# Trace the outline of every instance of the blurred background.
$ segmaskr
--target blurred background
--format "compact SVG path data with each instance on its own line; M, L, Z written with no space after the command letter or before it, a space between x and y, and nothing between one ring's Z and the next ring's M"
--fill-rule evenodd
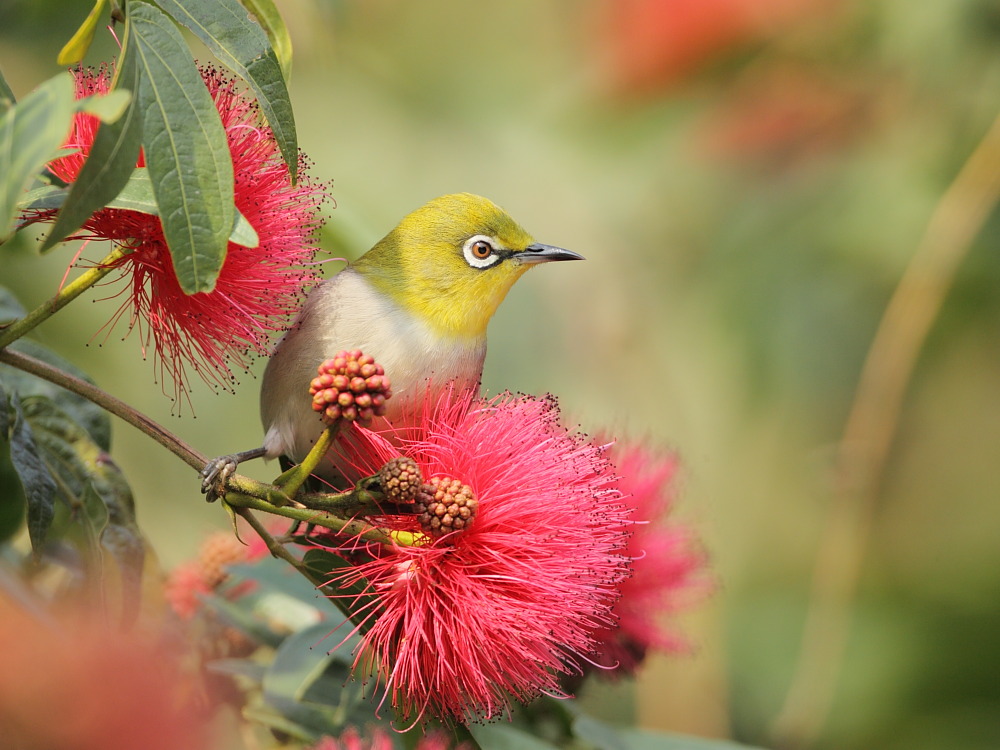
M713 598L679 619L696 648L690 656L652 659L635 684L619 684L584 698L608 719L773 747L979 750L1000 747L1000 218L992 208L977 220L958 195L956 221L925 241L932 215L1000 111L1000 4L995 0L518 0L502 3L279 0L296 48L291 87L300 140L317 178L334 181L323 243L330 256L356 257L426 199L448 192L481 192L509 210L538 240L582 252L587 262L535 271L515 287L491 325L485 388L557 394L568 419L588 431L609 429L678 450L684 465L679 511L703 536L719 586ZM196 383L191 406L170 403L135 340L97 332L118 306L96 293L40 327L38 338L209 456L256 445L259 362L230 395ZM923 299L931 330L914 338L917 363L896 382L904 401L868 493L845 492L837 457L866 357L885 309L914 258L953 246L957 273L935 276L943 307ZM192 554L208 530L227 525L225 514L203 502L187 466L119 422L113 451L139 498L139 520L167 568ZM54 57L89 9L88 3L1 0L0 68L19 97L59 70ZM33 238L4 247L0 275L30 309L55 293L72 254L66 247L39 258ZM101 31L87 61L110 59L117 46ZM277 466L247 465L250 475L270 479ZM947 232L953 224L971 230L971 242ZM995 144L986 170L1000 171Z

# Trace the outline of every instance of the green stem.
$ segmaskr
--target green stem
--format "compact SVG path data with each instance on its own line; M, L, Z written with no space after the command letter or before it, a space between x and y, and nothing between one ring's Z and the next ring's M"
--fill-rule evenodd
M259 535L273 556L288 563L312 584L348 617L352 616L347 602L336 589L331 588L328 581L329 576L321 576L289 552L283 544L274 539L263 525L249 508L236 508L235 512L246 520L253 530Z
M45 362L20 352L9 349L0 349L0 361L60 386L89 400L135 427L149 436L194 468L200 471L207 462L206 458L179 438L150 418L119 399L94 385Z
M51 299L40 305L23 317L15 321L0 331L0 349L19 339L99 281L114 269L117 262L131 251L126 248L115 246L114 250L96 265L83 273L73 281L66 285Z
M338 518L327 513L306 508L279 505L275 505L257 496L230 490L224 498L227 503L238 508L245 508L273 514L315 526L326 528L346 536L385 545L395 545L396 541L394 536L384 530L361 521Z
M274 482L277 486L281 487L288 497L294 497L295 495L324 458L332 443L337 430L332 426L325 429L304 460L281 476Z

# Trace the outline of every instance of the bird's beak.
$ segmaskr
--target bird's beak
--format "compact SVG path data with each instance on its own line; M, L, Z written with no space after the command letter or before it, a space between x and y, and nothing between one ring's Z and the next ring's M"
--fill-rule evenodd
M540 243L535 243L526 247L523 252L517 253L515 257L523 264L528 264L530 265L552 261L583 260L584 256L566 249Z

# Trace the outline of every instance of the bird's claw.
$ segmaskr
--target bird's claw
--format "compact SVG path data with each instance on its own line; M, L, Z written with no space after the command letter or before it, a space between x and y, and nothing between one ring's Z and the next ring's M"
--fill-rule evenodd
M239 461L238 457L234 455L226 455L211 459L200 472L202 478L201 491L210 503L225 495L226 487L229 479L236 471Z

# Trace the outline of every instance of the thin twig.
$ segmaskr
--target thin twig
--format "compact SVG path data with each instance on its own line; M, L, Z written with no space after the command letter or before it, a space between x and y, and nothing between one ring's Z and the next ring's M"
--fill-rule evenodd
M148 435L188 464L199 471L206 465L207 459L201 454L168 430L123 401L92 384L34 357L9 349L0 349L0 361L60 386L89 400Z
M55 296L40 305L23 317L0 329L0 350L25 335L38 325L95 284L115 268L115 263L127 254L130 250L116 245L113 250L95 266L90 268L60 290Z
M958 268L1000 197L1000 121L998 117L935 207L926 231L887 307L866 358L836 457L836 482L815 567L811 600L794 678L774 727L774 738L779 746L803 748L814 744L828 718L850 629L851 607L871 530L873 513L885 467L897 429L903 401L921 349L951 287Z

